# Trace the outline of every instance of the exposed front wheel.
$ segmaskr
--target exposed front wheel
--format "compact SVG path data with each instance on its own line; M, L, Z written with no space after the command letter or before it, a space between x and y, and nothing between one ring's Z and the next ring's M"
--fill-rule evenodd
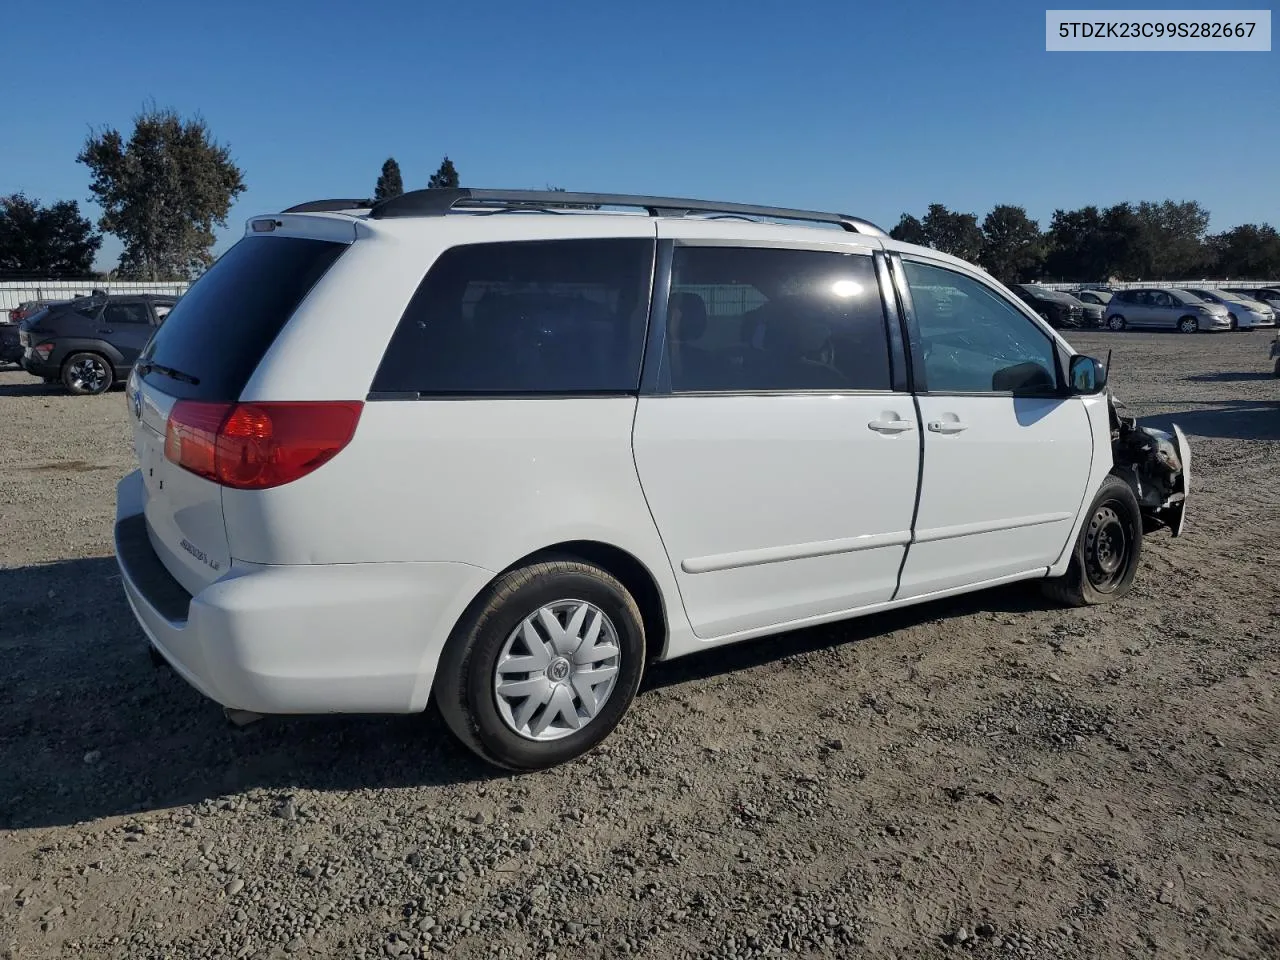
M1043 589L1048 596L1066 605L1077 606L1100 604L1121 597L1131 589L1141 556L1142 540L1142 515L1136 498L1128 483L1113 475L1108 475L1090 507L1075 544L1066 575L1044 581Z
M1190 316L1185 316L1179 320L1177 328L1181 333L1195 333L1199 331L1199 322L1197 318Z
M1230 329L1232 331L1238 331L1239 327L1238 318L1234 313L1229 313Z
M1114 315L1107 319L1107 325L1110 330L1118 332L1124 330L1126 326L1126 322L1124 317L1119 315Z
M62 369L62 382L71 393L79 395L94 395L103 393L111 387L114 379L111 365L101 356L95 353L81 352L72 354L64 363Z
M529 770L548 768L578 757L598 744L617 726L636 693L644 667L645 639L640 611L626 588L606 571L579 561L566 559L541 562L506 573L489 586L463 616L440 659L433 691L446 725L468 747L488 761L510 769Z

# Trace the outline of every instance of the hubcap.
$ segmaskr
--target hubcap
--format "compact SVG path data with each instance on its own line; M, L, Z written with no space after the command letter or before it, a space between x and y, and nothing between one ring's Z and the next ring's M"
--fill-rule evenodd
M106 379L106 370L100 362L92 359L82 359L71 366L72 383L77 389L95 392L101 389Z
M1116 509L1108 504L1103 504L1090 520L1085 549L1086 568L1091 585L1100 592L1107 593L1116 589L1124 577L1130 552L1131 534Z
M563 600L544 605L523 620L509 635L498 658L493 681L496 704L504 723L518 735L534 741L558 740L583 728L597 716L613 692L619 671L621 652L617 632L609 617L597 606L581 600Z

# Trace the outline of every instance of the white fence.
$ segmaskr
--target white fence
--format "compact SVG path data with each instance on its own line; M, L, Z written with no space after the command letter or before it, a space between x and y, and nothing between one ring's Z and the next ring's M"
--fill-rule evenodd
M101 289L113 294L136 294L147 293L169 295L181 295L189 286L189 282L139 282L87 280L40 280L0 282L0 310L9 310L26 301L40 299L71 299L75 297L88 295L95 289Z
M1037 284L1050 290L1071 291L1086 289L1101 289L1109 291L1131 289L1184 289L1188 287L1214 289L1242 289L1275 288L1280 287L1280 281L1243 279L1239 280L1198 280L1184 279L1175 281L1140 281L1108 283L1047 282Z

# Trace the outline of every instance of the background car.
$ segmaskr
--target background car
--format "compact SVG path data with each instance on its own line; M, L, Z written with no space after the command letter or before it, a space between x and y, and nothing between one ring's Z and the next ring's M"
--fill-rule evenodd
M67 300L49 299L35 299L22 302L8 312L9 323L17 324L38 312L46 307L56 304L68 302Z
M1114 331L1136 328L1171 329L1186 333L1202 331L1231 330L1231 323L1227 309L1221 305L1209 303L1182 289L1173 288L1127 290L1116 292L1108 303L1106 325Z
M105 392L115 383L125 379L141 351L176 301L174 297L144 295L114 296L99 294L48 307L19 324L20 341L23 348L21 364L28 372L49 382L60 381L73 394L95 394Z
M1264 287L1262 288L1231 288L1230 292L1239 294L1264 303L1270 306L1280 314L1280 288L1272 287Z
M1276 322L1276 310L1269 305L1241 294L1219 289L1205 288L1187 288L1189 292L1210 303L1220 305L1227 308L1232 330L1246 330L1258 327L1267 327L1274 326Z
M1082 302L1069 294L1052 290L1036 284L1015 284L1010 289L1029 305L1041 316L1053 326L1059 328L1066 327L1075 328L1087 325L1097 325L1102 319L1101 310L1091 315Z
M1104 290L1087 289L1074 292L1074 296L1087 306L1092 305L1101 307L1105 309L1112 296L1112 292Z

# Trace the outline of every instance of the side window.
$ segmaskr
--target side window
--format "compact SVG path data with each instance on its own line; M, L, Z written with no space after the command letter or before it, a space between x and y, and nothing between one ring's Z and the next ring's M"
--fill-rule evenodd
M1164 308L1169 308L1175 306L1172 298L1168 293L1160 291L1150 294L1152 304L1157 307Z
M107 325L122 324L140 324L149 325L151 321L150 313L146 304L137 302L126 302L124 303L109 303L105 306L102 317L102 322Z
M154 303L153 307L156 317L156 322L157 326L161 325L172 309L172 304L158 303Z
M668 306L668 355L672 389L677 392L732 392L818 390L890 390L889 352L881 299L870 255L771 248L678 246L674 254L672 289Z
M411 299L391 339L373 383L373 391L421 393L426 395L627 392L638 389L649 303L654 241L636 238L514 242L465 245L446 250L431 267Z
M933 393L970 393L1009 392L1041 395L1056 391L1058 384L1056 356L1052 340L1032 321L987 286L968 276L940 267L909 261L904 264L923 346L926 388Z

